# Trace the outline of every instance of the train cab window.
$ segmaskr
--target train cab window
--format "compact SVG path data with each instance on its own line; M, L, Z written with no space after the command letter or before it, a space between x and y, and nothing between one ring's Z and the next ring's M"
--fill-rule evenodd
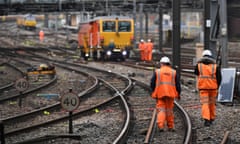
M103 32L115 32L115 25L116 25L114 21L103 21Z
M29 17L29 20L35 20L35 18L36 17L33 16Z
M131 23L128 21L119 21L118 26L118 31L121 32L130 32L131 30Z
M36 18L32 15L26 15L25 18L25 20L30 20L34 21Z

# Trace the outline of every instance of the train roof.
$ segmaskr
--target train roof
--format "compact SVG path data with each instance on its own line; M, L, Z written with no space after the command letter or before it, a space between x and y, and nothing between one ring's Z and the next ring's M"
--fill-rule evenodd
M83 23L87 23L99 20L110 20L118 18L118 20L132 20L132 18L128 16L100 16L96 17L92 19L87 20L82 22L80 22L80 24Z
M28 14L20 15L16 15L19 17L35 17L33 14L29 13Z
M131 17L127 16L98 16L100 17L96 17L92 20L105 19L117 19L115 18L122 19L133 19Z

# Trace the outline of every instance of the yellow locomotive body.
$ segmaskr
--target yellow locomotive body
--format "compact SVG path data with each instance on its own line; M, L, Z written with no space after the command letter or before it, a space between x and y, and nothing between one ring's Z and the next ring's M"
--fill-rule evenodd
M111 59L118 60L116 59L125 60L129 55L129 51L133 48L134 28L134 22L132 18L126 17L109 16L105 16L103 17L97 17L94 19L90 21L82 23L81 22L79 26L78 39L78 45L81 50L81 56L85 58L86 59L91 58L91 57L96 60L99 59L108 60L106 59Z
M56 74L55 67L51 65L44 64L40 64L38 67L34 66L28 69L27 70L27 74L30 75L54 75Z
M23 27L25 29L36 29L37 22L36 17L30 14L26 15L17 17L17 21L16 22L18 27Z

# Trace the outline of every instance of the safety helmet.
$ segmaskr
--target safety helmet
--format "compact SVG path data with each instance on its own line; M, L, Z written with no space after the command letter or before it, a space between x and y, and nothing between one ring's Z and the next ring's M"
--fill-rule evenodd
M165 56L161 58L160 63L170 63L170 59L166 56Z
M40 64L40 66L38 67L43 68L47 68L48 67L47 64Z
M144 42L143 38L142 40L141 38L140 42Z
M151 39L148 39L148 42L151 42Z
M202 54L202 56L212 56L212 54L210 50L204 50Z

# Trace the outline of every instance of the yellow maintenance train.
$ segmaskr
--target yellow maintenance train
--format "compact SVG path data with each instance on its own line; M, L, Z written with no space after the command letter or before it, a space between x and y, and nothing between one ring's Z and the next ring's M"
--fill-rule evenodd
M31 14L26 14L28 15L22 15L17 17L17 21L16 22L18 27L20 27L26 29L36 29L37 21L35 16Z
M78 41L78 48L79 46L81 52L81 56L86 60L88 60L88 58L92 58L95 60L101 59L103 60L107 60L111 59L116 60L120 60L124 61L129 55L130 50L133 48L134 32L134 23L133 19L129 17L117 16L104 16L102 17L97 17L91 20L79 24Z

